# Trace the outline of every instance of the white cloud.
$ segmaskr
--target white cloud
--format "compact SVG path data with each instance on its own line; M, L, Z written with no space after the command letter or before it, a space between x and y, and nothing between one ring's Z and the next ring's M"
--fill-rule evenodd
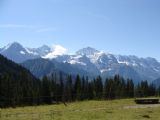
M67 49L63 47L60 45L53 45L53 49L51 53L47 54L44 58L49 58L50 59L54 58L59 55L63 55L67 53Z
M54 48L53 54L58 55L62 55L66 53L67 51L68 50L60 45L55 45Z

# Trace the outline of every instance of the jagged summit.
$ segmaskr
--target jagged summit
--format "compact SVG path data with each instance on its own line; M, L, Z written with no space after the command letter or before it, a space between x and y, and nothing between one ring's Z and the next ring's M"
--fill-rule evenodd
M12 42L14 43L11 43L2 48L3 50L12 49L22 49L23 47L20 43L16 42Z
M42 45L42 46L37 49L52 49L50 47L46 45Z
M51 48L50 47L46 45L42 45L41 47L35 48L28 48L28 49L31 53L36 54L42 57L43 56L44 56L49 53L51 52Z
M95 55L93 54L101 52L91 47L87 47L82 49L81 49L76 52L77 55L87 55L85 56L91 55Z
M100 74L103 76L112 76L116 74L121 74L119 75L124 76L127 78L131 78L135 80L147 80L151 81L160 78L160 62L153 58L140 58L136 56L132 56L116 55L109 53L103 52L95 49L91 47L88 47L78 50L75 55L63 54L66 53L66 49L61 46L57 46L57 47L53 49L46 45L44 45L38 48L26 48L16 42L14 42L0 49L0 54L1 54L14 61L14 62L21 63L28 60L39 58L43 58L57 61L60 63L69 63L70 67L71 66L77 67L75 68L79 70L85 71L91 75Z
M26 60L33 59L39 57L39 56L34 54L26 48L21 45L21 44L17 42L12 42L14 43L11 43L4 47L2 49L0 52L0 54L4 55L6 57L11 60L12 60L17 63L20 63L25 61Z

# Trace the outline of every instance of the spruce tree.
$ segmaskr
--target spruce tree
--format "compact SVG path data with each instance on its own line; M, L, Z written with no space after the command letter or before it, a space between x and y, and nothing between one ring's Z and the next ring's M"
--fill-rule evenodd
M74 95L76 100L81 100L82 99L81 95L82 96L81 92L82 92L81 79L79 75L77 75L76 78L74 88Z
M51 104L51 88L50 84L51 86L50 82L46 76L44 76L42 80L42 94L43 102L47 104Z

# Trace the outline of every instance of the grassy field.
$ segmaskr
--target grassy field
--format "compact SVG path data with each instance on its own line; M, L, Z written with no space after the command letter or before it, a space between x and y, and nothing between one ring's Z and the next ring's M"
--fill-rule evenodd
M160 107L159 105L141 106L135 104L133 99L121 99L123 100L103 101L87 101L70 103L66 106L62 104L56 105L49 105L30 107L9 108L5 109L0 109L0 120L160 120Z

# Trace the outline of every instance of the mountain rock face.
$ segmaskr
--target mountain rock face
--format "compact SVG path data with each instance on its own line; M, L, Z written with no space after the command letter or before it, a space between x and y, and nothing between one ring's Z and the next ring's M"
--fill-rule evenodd
M82 55L80 56L86 55L87 56L92 55L96 53L99 53L99 51L93 48L89 47L81 49L76 52L76 55Z
M35 48L31 49L29 48L25 48L20 44L16 42L15 42L11 44L9 44L6 46L2 48L1 47L0 54L1 54L8 58L9 59L17 63L21 63L27 60L38 58L50 52L50 48L46 46L43 46L39 48Z
M39 78L42 78L44 76L52 76L50 75L57 73L55 74L59 74L60 72L64 74L64 75L67 74L75 75L79 74L82 75L86 75L86 76L90 74L85 71L70 64L66 63L60 63L54 60L49 60L41 58L39 58L37 59L29 60L24 62L23 64L22 62L22 66L23 66L31 71L33 74L34 75Z
M157 80L153 80L152 84L156 86L158 89L160 86L160 78L155 79Z
M93 48L89 47L78 50L74 55L57 55L52 59L43 56L46 56L52 52L53 52L53 49L45 45L41 47L37 48L25 48L21 45L18 43L13 43L5 47L0 49L0 53L10 59L18 63L21 63L33 73L38 77L42 77L42 75L50 74L55 71L63 71L64 73L75 74L79 72L80 74L85 75L90 75L94 76L101 75L105 78L106 77L115 76L113 75L118 74L126 78L130 78L137 82L140 80L147 80L150 82L160 77L160 64L156 59L152 58L140 58L136 56L130 56L116 55L99 51ZM39 59L41 58L46 58L44 59ZM40 70L43 69L43 71Z
M42 46L38 48L28 48L28 51L33 54L36 55L37 55L41 57L46 55L47 54L51 52L51 48L45 45Z
M57 56L56 60L60 62L66 62L76 66L84 70L86 70L90 73L95 74L100 74L105 77L112 76L116 75L114 74L119 74L125 78L131 78L136 82L138 82L140 80L147 80L150 82L160 76L160 64L156 59L152 58L141 58L134 56L129 56L115 55L108 53L103 52L96 50L93 48L88 47L80 50L76 52L76 55L64 56Z

